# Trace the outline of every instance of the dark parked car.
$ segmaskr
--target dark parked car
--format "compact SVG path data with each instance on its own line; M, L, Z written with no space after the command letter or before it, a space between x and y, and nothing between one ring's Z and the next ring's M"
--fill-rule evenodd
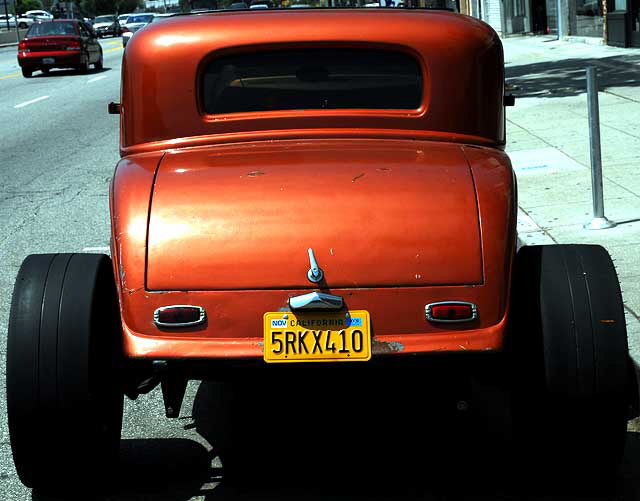
M114 15L103 15L95 18L93 22L93 27L98 36L98 37L111 36L120 36L122 32L122 29L119 22L118 23L118 18Z
M48 22L36 23L28 31L25 38L19 43L18 52L18 62L25 78L31 77L34 71L39 70L46 74L53 68L74 68L84 72L88 72L92 63L97 70L103 69L103 53L93 29L83 21L75 20L54 20Z

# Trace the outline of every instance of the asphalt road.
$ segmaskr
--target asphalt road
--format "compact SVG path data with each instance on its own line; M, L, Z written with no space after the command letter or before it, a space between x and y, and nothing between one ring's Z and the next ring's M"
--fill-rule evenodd
M563 489L542 484L535 468L523 473L510 439L504 392L489 388L475 388L479 398L468 413L455 411L455 401L440 404L446 411L440 420L418 377L417 385L409 386L401 379L378 386L365 382L344 402L327 402L333 387L316 384L304 411L289 403L285 389L277 388L278 399L272 399L273 389L255 383L232 394L226 387L210 383L191 382L179 420L166 420L159 390L133 401L126 401L119 474L107 486L96 486L95 492L65 493L61 500L78 495L85 499L254 499L259 498L354 499L604 499L637 499L640 491L640 445L636 434L629 434L628 453L615 481L602 492L582 492L582 480ZM107 114L107 103L119 100L119 83L122 52L118 39L102 40L105 56L105 70L84 75L69 71L55 71L46 77L22 78L17 65L15 47L0 49L0 240L0 491L0 500L53 499L23 487L14 470L9 441L4 394L6 343L9 305L15 276L24 257L31 253L70 252L99 252L109 246L108 187L118 156L118 117ZM248 455L260 459L255 476L260 482L219 483L224 472L217 454L227 439L230 401L243 410L241 418L251 439ZM363 432L357 441L350 433L333 442L332 426ZM287 431L311 416L308 432L298 426L296 436ZM380 396L383 406L371 404Z

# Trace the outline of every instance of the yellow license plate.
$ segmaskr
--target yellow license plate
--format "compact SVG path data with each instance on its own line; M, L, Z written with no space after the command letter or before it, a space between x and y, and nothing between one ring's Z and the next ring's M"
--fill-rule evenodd
M371 357L370 314L364 310L354 310L347 312L315 312L311 313L271 312L264 313L264 360L270 363L295 362L368 361Z

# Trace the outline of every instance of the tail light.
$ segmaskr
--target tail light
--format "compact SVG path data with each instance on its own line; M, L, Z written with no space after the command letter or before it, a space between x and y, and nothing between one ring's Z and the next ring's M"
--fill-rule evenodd
M18 47L18 51L22 53L26 53L30 52L30 50L27 46L27 43L24 41L20 41Z
M462 322L475 320L478 316L477 308L475 304L466 302L454 301L434 303L426 305L425 310L427 320L434 322Z
M79 50L81 49L81 45L79 41L73 41L69 42L66 48L66 50Z
M204 308L198 306L184 305L175 305L158 308L154 313L154 321L157 326L162 327L183 327L194 326L204 322L206 317Z

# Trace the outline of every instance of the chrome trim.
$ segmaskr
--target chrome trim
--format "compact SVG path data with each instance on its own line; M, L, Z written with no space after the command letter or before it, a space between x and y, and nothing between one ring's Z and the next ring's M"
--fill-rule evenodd
M309 281L314 283L318 283L323 280L324 276L323 270L319 267L315 257L313 249L309 247L308 251L310 263L310 268L307 275Z
M314 292L289 298L289 305L292 310L340 310L343 306L343 298L339 296L336 296L325 293Z
M167 327L171 328L176 327L188 327L198 325L204 322L206 318L206 313L204 308L199 306L191 305L171 305L158 308L154 311L154 322L157 326L162 327ZM198 320L190 322L176 323L167 323L159 321L159 313L164 310L171 308L195 308L199 310L199 316Z
M425 314L428 321L439 323L454 323L467 322L475 320L478 318L478 312L477 307L474 303L458 301L443 301L427 304L425 307ZM431 308L434 306L441 306L443 305L462 305L471 306L472 310L472 315L470 318L460 319L436 319L431 316Z

